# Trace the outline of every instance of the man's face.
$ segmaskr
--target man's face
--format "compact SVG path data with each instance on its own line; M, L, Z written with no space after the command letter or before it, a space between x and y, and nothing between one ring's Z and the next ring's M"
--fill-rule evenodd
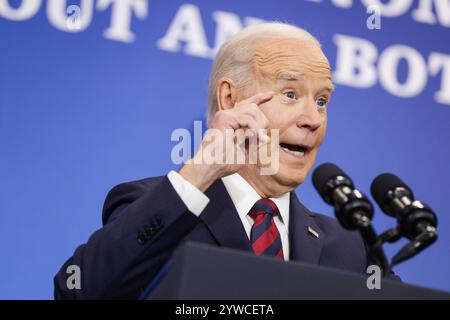
M318 149L324 139L327 123L327 106L333 88L329 63L319 47L313 42L288 39L279 39L261 43L256 52L254 63L259 92L271 90L276 92L272 100L259 106L269 121L268 129L279 129L279 170L272 178L280 185L294 188L303 182L314 164Z

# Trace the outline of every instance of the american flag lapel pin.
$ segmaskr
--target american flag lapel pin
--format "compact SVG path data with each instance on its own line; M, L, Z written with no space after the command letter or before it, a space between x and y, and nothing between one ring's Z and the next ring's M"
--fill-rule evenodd
M317 232L309 226L308 227L308 232L313 235L317 238L319 238L319 233Z

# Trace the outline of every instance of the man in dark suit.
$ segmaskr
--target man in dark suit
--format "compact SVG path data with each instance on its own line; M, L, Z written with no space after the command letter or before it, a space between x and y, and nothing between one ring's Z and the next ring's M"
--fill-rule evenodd
M177 172L172 171L166 176L146 179L119 185L112 189L106 199L103 212L103 227L92 235L86 244L79 247L55 277L55 297L59 299L90 298L124 298L135 299L169 259L175 249L187 240L248 251L282 260L297 260L364 274L367 264L367 255L364 243L357 233L344 230L335 220L319 214L313 214L301 204L293 190L302 183L311 169L326 132L328 102L333 88L329 63L315 38L302 29L281 23L265 23L244 29L223 45L217 54L209 86L208 129L196 155ZM69 275L65 272L70 265L77 265L81 271L81 288L70 290L67 285ZM239 139L238 132L244 132L244 139Z

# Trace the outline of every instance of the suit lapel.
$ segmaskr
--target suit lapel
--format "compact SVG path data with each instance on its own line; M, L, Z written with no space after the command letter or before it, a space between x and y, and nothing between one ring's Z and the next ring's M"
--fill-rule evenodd
M220 246L253 252L253 251L241 220L227 191L221 179L219 179L205 192L210 201L200 217ZM289 230L290 256L290 260L295 260L318 264L324 241L325 234L316 223L313 214L300 203L294 191L290 195ZM312 229L319 237L308 231L308 227Z
M313 214L300 203L294 192L291 192L290 198L289 229L290 255L290 260L295 260L318 264L324 241L325 234L316 223Z
M253 252L253 251L241 220L227 191L221 179L218 179L206 192L206 194L210 200L210 201L200 217L221 247L222 246Z

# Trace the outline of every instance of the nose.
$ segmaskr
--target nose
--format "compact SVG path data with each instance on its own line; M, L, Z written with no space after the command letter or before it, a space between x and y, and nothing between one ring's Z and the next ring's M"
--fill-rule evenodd
M309 98L307 103L299 110L299 114L298 119L296 124L298 128L304 128L308 130L313 132L317 130L321 127L325 115L319 110L317 106L314 98Z

